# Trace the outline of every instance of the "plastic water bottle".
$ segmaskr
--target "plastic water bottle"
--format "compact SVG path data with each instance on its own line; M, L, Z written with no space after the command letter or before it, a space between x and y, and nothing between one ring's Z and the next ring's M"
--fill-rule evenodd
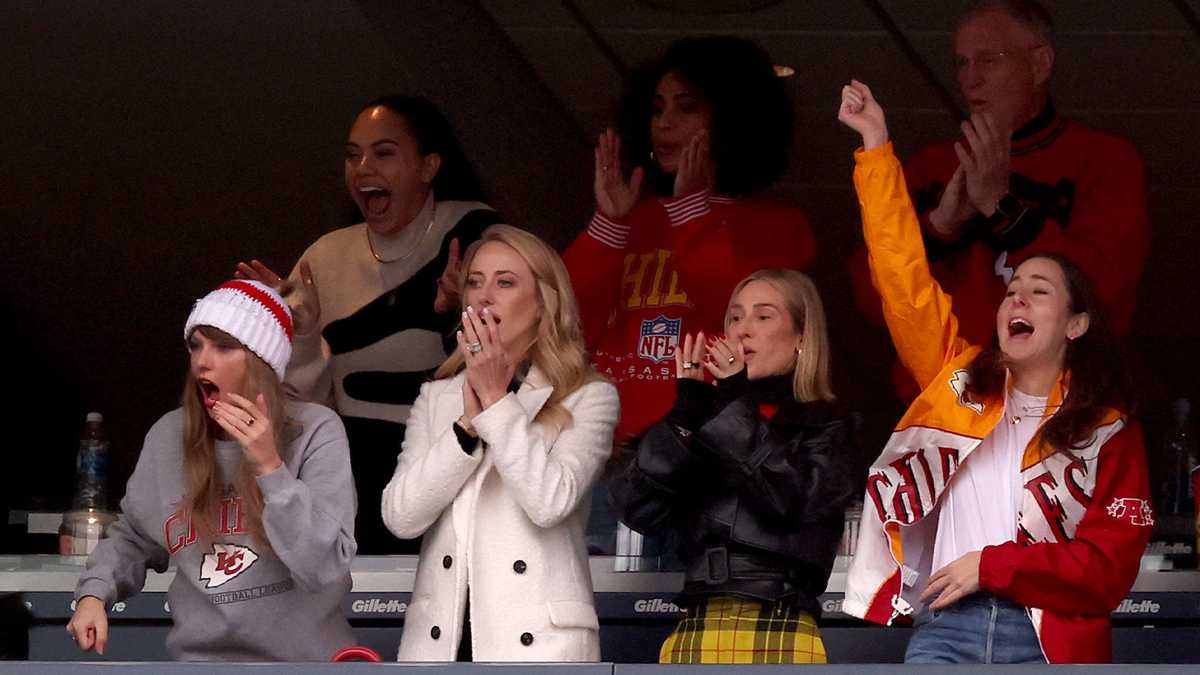
M115 520L115 515L107 511L107 485L109 461L109 445L104 432L102 415L95 411L87 414L85 428L81 436L77 458L77 482L71 510L64 514L59 530L59 553L63 555L86 555L91 553L100 539L104 537L108 526Z
M1190 402L1186 399L1179 399L1173 402L1174 424L1164 443L1165 458L1168 463L1167 510L1170 514L1191 513L1194 508L1194 496L1191 474L1197 463L1197 440L1190 424Z
M109 461L109 443L104 432L102 415L97 412L87 413L85 429L81 437L77 457L77 485L72 504L73 510L99 511L107 510L107 485Z

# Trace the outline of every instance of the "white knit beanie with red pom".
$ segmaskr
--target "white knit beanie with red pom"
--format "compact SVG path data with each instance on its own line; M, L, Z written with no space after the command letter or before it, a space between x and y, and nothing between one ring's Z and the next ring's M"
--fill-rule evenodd
M231 335L270 365L282 382L291 353L293 329L290 309L280 295L266 284L248 280L230 280L196 302L186 322L184 336L187 341L195 327L203 325L214 327Z

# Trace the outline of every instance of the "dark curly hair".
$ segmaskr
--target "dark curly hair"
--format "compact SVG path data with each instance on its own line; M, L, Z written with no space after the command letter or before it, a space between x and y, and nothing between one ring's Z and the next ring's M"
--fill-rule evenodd
M1136 405L1131 376L1122 354L1122 348L1114 336L1086 275L1071 260L1056 254L1041 254L1033 257L1054 261L1062 271L1068 291L1071 312L1089 314L1089 328L1083 335L1069 342L1066 352L1064 366L1070 377L1066 396L1061 406L1045 424L1041 432L1044 441L1062 453L1090 444L1096 428L1108 408L1131 414L1135 412ZM991 343L968 365L969 381L967 389L972 399L976 401L1003 396L1007 364L999 346L998 335L993 335Z
M631 166L642 166L646 170L647 184L659 194L670 194L673 178L663 172L651 158L650 124L656 86L665 75L673 73L682 78L711 109L710 155L716 167L715 186L718 192L734 196L750 195L768 187L787 171L794 129L794 110L784 85L776 75L772 60L760 46L750 40L729 36L686 37L671 44L661 59L642 66L632 74L618 110L618 123L626 162Z
M475 171L465 154L449 121L436 105L425 97L401 95L389 95L377 98L366 104L360 111L376 107L384 107L403 119L416 142L422 156L437 153L441 159L441 165L431 185L437 200L486 201L483 189Z

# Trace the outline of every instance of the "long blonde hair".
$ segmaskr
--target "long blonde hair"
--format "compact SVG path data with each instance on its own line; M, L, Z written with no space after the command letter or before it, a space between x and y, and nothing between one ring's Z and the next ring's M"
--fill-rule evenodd
M189 367L186 378L181 403L184 417L183 434L183 464L186 493L177 510L184 522L191 522L202 541L209 542L219 533L214 524L219 522L223 486L228 477L222 476L215 460L214 446L220 429L208 414L197 382ZM273 425L276 444L282 454L284 431L290 424L286 416L285 395L277 374L268 364L229 334L210 326L200 325L195 330L220 346L238 348L246 352L247 373L239 393L253 401L261 393L265 398ZM233 480L246 512L239 514L255 542L267 550L271 549L262 521L264 501L262 493L248 463L242 461L238 474Z
M560 256L537 236L510 225L496 224L485 230L480 239L469 247L462 264L459 285L460 297L465 297L467 278L474 259L483 244L493 242L504 244L513 249L529 267L536 283L538 304L540 312L535 340L522 359L537 367L553 387L553 392L538 414L536 420L558 430L568 428L572 421L570 413L561 402L582 385L603 379L590 364L585 348L578 307L568 273ZM441 379L454 376L464 368L464 358L456 349L437 370L434 377Z
M787 312L796 330L803 338L793 371L793 395L797 401L808 402L820 400L831 401L835 398L831 385L831 355L825 315L819 293L814 283L807 275L792 269L773 268L756 271L738 283L731 295L726 313L725 326L729 325L730 308L738 294L752 281L761 281L769 284L783 296Z

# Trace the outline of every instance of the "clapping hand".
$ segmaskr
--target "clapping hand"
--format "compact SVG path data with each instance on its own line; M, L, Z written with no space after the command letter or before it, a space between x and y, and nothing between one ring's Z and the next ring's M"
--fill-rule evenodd
M467 311L463 312L463 329L456 334L459 348L465 360L467 383L476 396L481 410L485 410L505 396L509 384L514 377L516 365L512 362L503 346L497 324L491 320L489 309L485 307L479 312L469 305Z
M967 148L962 141L954 143L954 149L964 173L966 193L975 210L989 217L993 214L997 203L1009 190L1011 167L1011 130L992 115L985 113L977 113L961 124Z
M745 366L745 350L740 340L731 341L725 336L710 338L705 345L706 355L703 366L718 380L723 380L742 371Z
M673 196L677 198L692 194L712 187L715 177L715 168L710 158L709 139L707 133L701 132L692 137L681 153L673 187Z
M637 203L644 174L644 170L640 167L634 169L628 181L622 172L620 154L621 138L610 128L599 136L598 143L594 153L595 159L594 193L598 208L605 217L612 219L620 219L627 215Z
M457 421L469 435L475 436L476 433L471 422L474 418L482 412L483 408L478 396L468 379L464 378L462 391L463 395L463 414Z
M677 379L689 379L704 382L704 371L702 367L703 362L705 337L703 332L699 332L694 339L691 333L685 335L681 344L676 347L675 353L676 375Z
M239 262L235 272L235 278L257 281L272 287L281 294L291 310L294 334L302 336L310 333L318 325L320 317L320 302L317 287L308 261L302 259L299 266L301 280L299 284L283 279L259 260L255 259L249 263Z
M459 239L455 238L450 241L446 266L442 274L437 281L437 292L434 304L435 313L443 314L459 306L459 278L461 263Z
M961 163L956 169L947 185L943 191L939 204L929 212L929 222L937 232L946 237L954 237L965 222L977 212L968 195L964 170Z

